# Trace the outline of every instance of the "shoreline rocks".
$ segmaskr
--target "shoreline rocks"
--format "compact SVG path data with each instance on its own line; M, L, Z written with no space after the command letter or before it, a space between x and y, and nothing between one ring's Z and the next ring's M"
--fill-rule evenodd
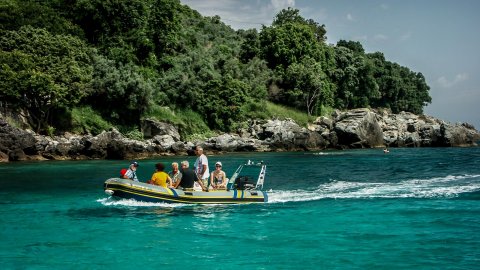
M337 111L329 118L321 116L306 128L300 126L291 119L249 120L246 125L235 133L223 134L201 141L188 142L181 140L178 130L174 125L150 119L144 120L141 125L146 140L140 141L126 138L115 128L95 136L87 135L66 134L52 137L39 135L31 131L12 127L0 116L0 162L35 160L71 160L94 159L137 159L169 155L193 155L192 148L196 145L202 145L207 153L243 152L296 151L311 151L327 149L342 149L388 147L461 147L476 146L480 138L480 133L469 123L453 124L428 116L402 112L394 115L385 110L375 110L364 108L342 112Z

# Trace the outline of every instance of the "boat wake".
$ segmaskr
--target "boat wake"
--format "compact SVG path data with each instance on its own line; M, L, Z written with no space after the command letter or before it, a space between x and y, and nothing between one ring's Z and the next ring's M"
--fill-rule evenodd
M280 203L291 202L314 201L324 199L362 199L385 198L456 198L461 196L480 192L480 175L460 175L456 176L451 175L444 177L438 177L426 179L413 179L397 182L362 182L332 181L320 185L310 190L299 189L293 190L267 190L268 196L268 203ZM188 204L176 203L158 203L137 201L133 199L116 199L110 197L99 199L96 201L106 206L147 207L175 208L188 206Z
M102 198L97 200L97 203L98 202L105 206L117 206L138 207L170 207L168 208L182 207L187 206L187 204L175 203L165 203L157 202L159 203L138 201L133 199L115 199L111 197L107 197L109 198Z
M445 177L438 177L427 179L414 179L393 183L358 182L338 181L333 181L320 185L313 190L288 190L284 191L278 190L273 190L267 191L269 195L269 203L279 203L301 201L311 201L323 199L358 199L381 198L454 198L466 193L480 192L480 175L466 175L454 176L450 175Z
M126 207L153 207L170 208L174 208L191 207L193 204L177 203L152 202L138 201L134 199L123 199L117 198L110 197L106 198L102 198L95 200L105 206L110 206L119 207L117 206ZM203 204L203 206L210 207L216 207L220 205L225 205L223 204Z
M335 155L335 156L339 155L343 155L346 153L335 151L336 152L331 151L333 152L320 152L306 153L308 154L320 156Z

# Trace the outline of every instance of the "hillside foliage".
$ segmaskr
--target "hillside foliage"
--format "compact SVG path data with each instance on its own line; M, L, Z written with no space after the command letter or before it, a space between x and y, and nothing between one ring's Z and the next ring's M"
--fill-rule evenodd
M266 104L276 104L292 108L312 117L334 109L350 109L360 107L387 107L394 112L407 111L420 114L431 99L428 86L423 75L385 59L381 52L366 53L359 42L340 40L336 45L326 44L326 26L302 17L297 9L284 9L273 18L271 26L264 26L260 29L235 30L221 22L220 17L204 17L178 0L54 0L46 1L24 0L0 0L0 107L21 113L37 132L65 131L99 132L101 127L122 126L129 130L138 129L141 118L154 116L158 108L167 108L175 114L187 113L203 123L195 126L221 131L232 131L241 122L252 117L271 117ZM96 124L79 117L79 112L87 112L101 124ZM186 123L181 116L171 120L175 124ZM187 127L183 135L189 136Z

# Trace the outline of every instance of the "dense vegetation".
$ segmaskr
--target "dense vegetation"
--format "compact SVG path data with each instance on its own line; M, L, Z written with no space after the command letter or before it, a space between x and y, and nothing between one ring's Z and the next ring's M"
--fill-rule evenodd
M359 42L341 40L335 45L327 45L325 25L301 17L297 9L285 9L276 15L271 26L263 26L261 30L252 29L235 31L221 22L219 17L205 17L176 0L52 0L48 1L22 0L0 0L0 107L22 114L35 131L46 133L65 130L96 133L114 124L124 133L138 134L138 121L144 117L154 117L177 124L184 136L208 130L232 131L243 120L253 117L271 117L275 106L283 105L313 116L338 108L379 107L390 108L393 112L406 111L421 113L425 105L431 101L428 86L423 75L386 60L382 53L366 53Z

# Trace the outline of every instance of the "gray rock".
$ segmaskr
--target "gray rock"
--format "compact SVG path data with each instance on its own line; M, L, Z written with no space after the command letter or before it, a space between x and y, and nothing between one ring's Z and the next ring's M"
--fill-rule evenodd
M5 153L0 151L0 163L8 162L9 160L9 156Z
M35 138L32 132L24 130L14 127L10 126L3 118L0 118L0 151L7 155L11 161L26 160L27 155L37 155L37 151L35 145Z
M225 152L235 152L256 151L267 151L269 148L262 144L260 140L253 138L244 138L236 134L223 134L218 136L208 139L206 143L207 144L211 145L212 150L215 150Z
M209 139L208 142L212 144L214 149L218 150L231 152L236 151L238 151L239 147L244 144L243 138L238 135L234 134L223 134Z
M263 123L261 122L257 125L252 127L256 132L256 138L265 142L273 149L282 149L289 150L308 149L308 145L312 145L312 141L317 137L310 137L310 131L306 128L301 127L291 119L282 120L276 119L274 120L269 120Z
M9 151L8 156L10 161L24 161L28 160L28 158L26 154L19 148L12 149L14 150Z
M170 135L156 135L151 141L156 144L160 145L164 152L171 149L173 144L176 142L172 136Z
M480 134L470 125L466 124L455 124L453 125L444 123L440 126L440 130L441 138L439 139L441 146L462 146L460 147L475 145L480 138Z
M420 147L424 146L433 147L464 146L474 146L478 140L479 133L472 125L466 124L457 124L453 125L426 115L417 115L405 112L398 113L400 114L382 113L380 121L384 136L384 141L387 146L400 147Z
M179 141L180 139L180 135L177 129L174 125L168 123L162 122L152 119L146 119L141 121L141 129L145 138L147 139L152 138L158 135L168 135L172 137L175 141Z
M335 124L334 130L338 140L337 144L348 146L354 148L359 148L382 147L384 144L382 130L377 120L377 115L368 109L356 109L358 110L353 110L342 113L337 116L338 121Z
M192 149L196 145L201 145L207 152L219 152L254 151L314 150L329 148L354 148L377 147L415 147L430 146L434 147L465 146L474 146L480 139L480 134L470 123L451 124L429 116L402 112L398 114L393 114L387 110L356 109L344 112L335 111L332 119L320 116L307 128L300 126L291 119L251 120L241 125L238 134L222 134L203 141L182 142L174 125L147 120L142 124L145 135L152 137L144 141L139 141L126 138L116 129L105 131L96 136L71 134L67 133L62 136L49 137L36 134L31 131L11 127L0 115L0 162L51 159L123 159L144 158L170 154L193 155Z
M330 119L324 116L320 116L322 117L319 117L313 122L314 124L322 126L327 129L332 129L333 127L333 121Z
M191 150L193 147L193 143L190 147L187 143L180 141L176 141L178 142L173 143L171 147L173 152L173 153L178 154L187 154L188 150Z

